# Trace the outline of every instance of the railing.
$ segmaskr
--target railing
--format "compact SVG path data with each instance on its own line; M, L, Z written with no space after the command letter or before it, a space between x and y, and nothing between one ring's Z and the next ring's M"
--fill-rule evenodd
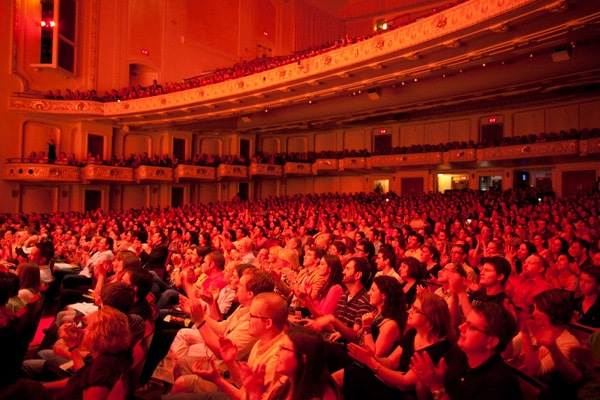
M470 148L412 153L381 155L372 155L363 157L327 158L318 158L311 162L287 162L283 165L258 163L254 162L249 165L221 164L215 167L180 164L173 168L147 165L142 165L135 168L97 164L78 166L29 162L28 158L11 158L3 165L2 178L6 180L28 182L60 182L71 183L75 182L88 183L96 181L120 183L163 182L196 181L249 180L254 177L269 178L281 178L289 176L326 176L373 171L401 170L405 168L428 167L444 164L477 163L477 162L543 158L547 157L586 156L600 153L600 136L590 138L574 139L482 148Z

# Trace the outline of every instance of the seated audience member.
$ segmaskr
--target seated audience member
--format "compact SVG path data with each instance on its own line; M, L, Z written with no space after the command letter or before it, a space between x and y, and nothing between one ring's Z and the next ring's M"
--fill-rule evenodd
M425 279L437 279L439 271L441 270L440 261L440 253L438 249L433 245L429 243L424 243L421 248L421 257L420 261L424 263L426 268L426 274Z
M522 399L519 383L511 369L504 362L500 356L516 332L516 323L512 315L501 306L492 302L476 303L459 328L460 333L457 343L439 362L434 362L428 352L416 352L412 358L410 369L418 382L430 390L435 400L454 399L458 400L493 399L501 400L508 399Z
M287 325L288 310L287 303L282 297L275 293L262 292L254 297L250 306L249 334L256 339L249 354L246 366L254 372L263 367L263 382L266 386L273 384L276 377L277 354L284 336L283 330ZM229 339L223 337L218 340L219 353L223 358L229 376L228 381L239 386L242 382L242 372L239 366L237 354L237 345ZM202 379L202 374L197 375L185 375L178 378L173 387L172 394L183 392L211 392L217 390L213 379ZM200 303L191 303L190 308L192 320L202 322L203 314ZM203 358L193 364L192 371L205 370L211 368L214 364Z
M508 356L516 357L516 361L527 374L541 378L549 384L552 392L548 394L555 398L569 398L573 396L575 389L573 385L578 384L583 375L573 364L570 359L571 351L579 346L579 341L566 328L573 315L573 307L569 294L557 289L551 289L538 294L533 298L534 308L533 314L529 317L522 312L521 316L520 333L512 342L513 347Z
M36 264L28 262L19 264L16 271L20 284L18 295L21 299L27 303L31 303L41 298L40 287L41 284L40 279L40 269Z
M387 398L402 398L406 396L415 395L413 391L417 382L417 377L414 372L410 370L410 361L413 354L420 353L427 353L437 362L449 349L454 336L450 315L446 302L441 298L427 291L421 291L409 311L407 324L410 328L401 339L398 347L387 357L378 357L366 348L353 344L349 344L348 349L351 356L361 363L348 366L345 370L335 373L334 377L339 384L343 384L344 399Z
M303 288L296 289L296 295L300 301L300 305L308 308L314 318L322 315L329 314L334 312L340 298L344 292L342 285L342 267L340 259L336 256L325 254L321 259L317 268L319 275L326 279L325 283L318 292L316 298L313 300L309 293L313 292L309 284Z
M195 361L217 357L220 365L223 365L219 347L219 337L225 337L232 341L238 348L238 359L246 359L255 340L249 333L250 307L253 298L260 293L273 291L274 287L273 279L267 272L254 268L248 268L243 273L238 285L237 296L240 306L225 320L218 322L205 313L200 316L196 316L197 321L192 329L184 328L179 330L171 346L167 359L164 360L164 365L177 363L177 370L173 371L175 379L178 375L191 373L191 367ZM189 300L182 298L182 309L189 315ZM162 375L166 378L171 378L170 376Z
M279 345L276 360L276 373L279 378L271 381L265 380L265 368L257 368L253 369L246 366L241 366L244 385L240 388L232 385L220 375L214 366L211 371L202 370L195 368L195 372L207 379L213 380L224 392L224 397L217 396L216 399L232 399L236 400L249 399L277 400L284 399L308 399L335 400L340 398L335 384L332 380L327 369L325 343L317 333L308 329L300 327L294 327L286 331Z
M577 322L580 324L596 328L600 328L600 268L596 266L589 266L582 268L579 282L579 286L582 296L575 301L575 309L578 318Z
M14 287L14 274L7 272L0 272L0 349L2 356L0 363L0 399L49 399L50 397L39 383L32 380L21 377L19 373L20 369L20 365L23 360L28 343L24 343L21 327L19 323L24 316L16 318L13 312L6 309L6 305L8 301L11 288Z
M458 296L460 307L462 311L462 315L468 315L471 309L472 304L476 302L494 302L502 306L508 297L504 291L504 285L508 280L511 270L511 265L505 258L498 256L484 258L480 274L479 285L479 289L468 295L466 286L462 277L458 274L454 274L450 273L449 282L450 280L450 289L452 293Z
M580 238L576 238L572 240L568 251L575 261L576 265L576 273L579 273L580 269L584 267L589 265L593 265L593 262L589 254L590 246L588 241Z
M7 291L8 297L8 301L6 304L6 309L16 317L20 317L24 315L27 311L27 302L18 296L20 283L19 278L16 274L10 273L4 276L8 282L7 283L8 290Z
M425 285L422 281L424 275L425 267L417 258L409 257L401 261L399 269L399 273L401 281L402 289L406 297L406 301L409 306L415 301L418 287L424 288Z
M384 357L388 355L394 347L400 340L405 329L407 315L404 294L400 285L395 278L386 276L380 276L375 278L369 291L369 301L374 311L363 314L361 331L363 344L377 357Z
M466 271L459 265L449 262L439 271L438 276L437 283L442 285L434 291L434 295L435 294L445 299L451 311L457 308L452 307L458 307L458 297L451 291L450 284L450 278L454 272L463 278L466 278Z
M104 307L86 317L87 326L81 331L64 330L64 335L55 346L55 353L72 358L75 372L70 378L43 384L50 392L55 393L54 397L64 399L82 399L86 398L107 399L112 389L132 363L132 351L131 336L127 316L121 312L110 307ZM91 354L91 360L84 360L79 351L80 347L86 349Z
M506 286L506 292L517 307L527 310L533 305L533 297L542 292L553 288L549 282L545 280L544 275L547 264L546 260L536 254L532 254L525 259L522 272L517 276L511 276Z
M369 277L371 271L367 260L363 258L352 258L348 263L344 269L343 282L346 287L347 291L339 300L335 313L321 316L312 321L308 322L307 327L320 331L325 331L334 332L329 340L340 339L347 342L357 342L359 337L358 333L362 323L362 315L367 312L371 311L366 287Z
M400 281L402 280L396 270L396 258L394 253L393 248L389 247L386 245L381 247L376 258L375 262L378 270L374 277L381 276L390 276Z
M578 287L579 276L571 269L577 268L571 264L575 262L569 254L562 254L558 256L553 268L548 268L545 275L546 279L550 282L553 287L564 290L575 292Z

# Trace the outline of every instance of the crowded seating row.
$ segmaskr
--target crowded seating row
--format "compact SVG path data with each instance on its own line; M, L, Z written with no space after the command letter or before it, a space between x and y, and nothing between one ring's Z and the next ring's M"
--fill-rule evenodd
M3 266L18 273L2 272L22 287L21 299L33 298L43 287L47 309L57 315L33 357L23 362L2 386L14 394L33 389L42 399L50 392L78 399L91 391L106 399L112 386L133 374L138 398L148 398L169 391L169 399L191 392L213 398L319 398L412 397L457 398L565 398L597 396L598 332L600 325L600 232L598 228L599 193L560 198L530 189L499 192L471 192L401 196L377 193L300 195L248 203L226 202L177 208L78 213L1 215ZM18 332L18 314L4 307L3 332ZM133 373L134 344L146 337L147 347L137 359L142 373ZM99 310L85 299L91 298L104 305ZM14 360L3 360L4 365L14 367ZM521 383L514 373L521 370Z

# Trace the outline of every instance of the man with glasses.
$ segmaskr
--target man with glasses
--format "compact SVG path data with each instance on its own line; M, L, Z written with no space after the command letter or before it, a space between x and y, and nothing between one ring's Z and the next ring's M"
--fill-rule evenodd
M513 317L504 307L492 302L475 303L464 323L459 326L460 334L457 343L438 364L434 365L426 352L416 352L412 359L411 370L417 375L419 382L430 389L434 400L459 399L463 400L476 399L523 399L518 380L509 366L505 364L500 355L517 332L516 323Z
M465 243L460 243L456 242L452 247L450 251L450 261L457 265L461 265L466 272L469 280L475 281L478 278L473 268L469 266L466 260L468 256L469 249L469 245Z
M257 340L254 344L248 357L247 366L254 371L264 365L264 385L268 387L275 377L277 362L277 355L281 347L281 341L284 335L283 328L287 325L288 311L287 302L279 295L275 293L260 293L252 300L249 313L249 334ZM238 356L238 347L233 341L226 337L220 337L219 342L219 352L226 366L229 376L229 381L241 388L242 383L240 367L237 362ZM212 384L201 378L204 376L208 378L207 374L214 364L208 366L201 362L193 365L192 369L197 375L185 375L179 378L174 389L178 387L180 382L189 391L197 392L206 391L207 385ZM195 321L203 311L199 302L191 305L191 316Z

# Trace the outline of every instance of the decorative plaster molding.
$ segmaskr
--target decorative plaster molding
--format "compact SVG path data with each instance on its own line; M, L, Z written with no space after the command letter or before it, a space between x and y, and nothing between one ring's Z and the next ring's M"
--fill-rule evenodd
M408 166L431 165L441 164L443 160L442 153L440 152L430 152L428 153L400 154L372 156L371 164L373 168L384 167L397 167Z
M215 181L217 176L215 167L201 166L180 164L176 167L174 173L176 183L177 182L182 179L196 180Z
M251 163L249 168L249 172L250 176L257 176L268 177L281 178L283 175L283 167L280 165L269 164Z
M217 168L217 180L229 179L238 180L243 180L248 179L248 167L244 166L228 164L220 164Z
M59 166L51 164L16 163L3 164L3 173L2 175L4 180L19 181L42 182L65 182L78 183L80 180L80 172L78 167L70 166Z
M477 149L471 148L466 149L459 149L447 151L443 153L443 159L444 163L473 162L477 160Z
M134 168L98 165L93 165L89 164L81 168L81 176L82 182L97 181L122 182L135 182Z
M308 175L312 174L312 166L310 163L290 162L286 162L284 165L284 175Z
M482 161L501 160L552 156L569 155L575 155L579 153L578 139L563 141L536 143L494 147L478 149L477 156L477 161Z
M142 165L135 169L135 179L138 184L142 181L167 182L173 182L173 169L166 167L161 167Z

